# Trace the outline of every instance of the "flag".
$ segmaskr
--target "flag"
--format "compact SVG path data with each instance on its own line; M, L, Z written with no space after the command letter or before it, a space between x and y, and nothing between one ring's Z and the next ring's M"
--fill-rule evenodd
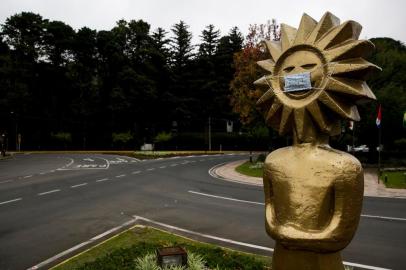
M382 118L381 113L381 105L379 105L378 112L376 120L376 124L378 128L380 128L381 122L381 116Z

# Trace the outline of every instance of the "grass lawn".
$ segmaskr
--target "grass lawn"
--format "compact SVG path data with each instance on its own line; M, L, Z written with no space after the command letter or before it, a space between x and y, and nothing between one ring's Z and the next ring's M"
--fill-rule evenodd
M237 167L236 166L236 171L240 173L248 176L257 177L262 177L263 175L263 167L262 169L263 164L262 162L252 163L251 163L248 161L244 163Z
M50 269L56 270L75 269L87 270L94 269L100 270L107 269L135 269L135 259L142 257L149 253L154 252L158 247L173 246L179 245L183 247L188 251L201 256L207 262L209 269L214 269L218 266L221 269L270 269L271 258L269 257L250 254L223 248L213 245L195 241L149 227L136 226L84 252Z
M406 189L406 171L384 171L381 176L380 179L385 185L388 188L397 188ZM385 174L387 177L387 181L385 184Z

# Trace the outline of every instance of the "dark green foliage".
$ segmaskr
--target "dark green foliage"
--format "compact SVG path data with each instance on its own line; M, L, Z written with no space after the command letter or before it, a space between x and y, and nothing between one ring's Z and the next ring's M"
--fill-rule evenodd
M187 24L181 20L171 28L172 37L162 28L151 31L149 24L142 20L120 20L110 31L96 31L86 27L76 30L63 22L44 19L41 15L29 12L23 12L9 17L1 26L0 43L0 132L7 134L9 150L15 149L15 137L21 133L23 150L56 149L60 147L55 143L52 135L62 131L71 134L71 142L64 147L75 149L103 149L116 147L112 139L112 133L132 132L134 138L120 147L133 149L144 143L151 143L159 132L172 132L173 138L166 147L208 149L208 119L211 119L213 134L225 132L225 121L232 120L235 128L233 135L221 135L219 141L212 137L217 149L221 143L224 150L238 148L238 135L241 125L230 104L230 82L236 72L232 57L241 50L244 40L237 27L233 28L223 37L214 25L209 25L200 33L201 42L196 46L192 44L192 35ZM368 82L382 105L382 137L386 150L400 150L401 144L393 142L406 138L406 128L402 127L402 117L406 107L405 80L405 45L388 38L372 39L377 49L369 60L382 67L383 71L372 76ZM369 145L373 150L377 143L377 130L375 124L377 102L359 106L363 120L355 128L356 142ZM255 139L245 144L255 143L257 147L264 145ZM182 138L181 134L200 134ZM342 138L351 138L350 133ZM222 142L232 137L229 143ZM248 96L241 95L240 100ZM243 123L247 122L240 116Z
M370 40L375 44L376 49L373 54L369 57L369 61L381 67L382 71L374 74L367 80L368 84L375 94L377 98L377 102L366 103L359 106L360 114L362 119L360 123L356 123L355 130L355 134L359 143L370 145L373 150L378 144L378 130L375 123L377 112L378 104L382 104L382 119L381 123L382 131L382 142L385 147L384 150L401 150L393 143L398 140L406 137L406 130L402 124L403 114L406 107L406 48L404 44L389 38L375 38Z
M233 76L232 55L241 48L240 34L234 27L229 36L221 37L212 24L202 34L202 42L199 47L191 44L192 35L187 24L181 21L173 26L171 40L166 31L160 27L151 33L150 24L141 20L121 20L109 31L97 31L84 27L76 31L63 22L44 19L40 15L29 12L23 12L9 17L1 27L0 50L0 132L7 133L9 149L15 149L15 136L22 133L23 150L32 149L36 150L58 148L53 135L62 130L71 134L71 142L64 147L80 149L117 147L110 134L130 131L134 138L121 146L134 148L145 142L151 143L159 132L173 132L173 121L177 123L175 132L190 131L204 133L207 126L207 116L229 119L231 113L227 94L229 82ZM197 54L195 48L200 48Z

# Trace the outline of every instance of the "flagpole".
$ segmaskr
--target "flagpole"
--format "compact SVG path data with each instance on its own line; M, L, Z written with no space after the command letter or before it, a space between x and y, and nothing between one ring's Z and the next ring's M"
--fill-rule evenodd
M379 178L381 175L381 150L382 152L381 143L381 138L382 118L381 105L379 104L377 117L376 122L378 130L378 185L379 183Z
M381 175L381 149L382 151L381 146L381 126L377 129L379 129L378 134L378 184L379 182L379 178Z

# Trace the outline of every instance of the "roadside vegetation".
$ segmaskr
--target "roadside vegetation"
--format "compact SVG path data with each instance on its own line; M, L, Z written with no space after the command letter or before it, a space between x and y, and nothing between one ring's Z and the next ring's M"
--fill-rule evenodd
M265 154L261 154L256 157L255 161L251 162L252 161L248 161L236 167L236 171L244 175L245 175L253 177L262 177L263 175L263 169L264 163L266 156Z
M192 253L193 262L197 266L203 262L208 269L270 269L271 258L269 257L240 252L205 243L195 241L149 227L137 226L120 234L56 266L51 269L58 270L76 269L85 270L95 269L99 270L108 269L160 269L158 268L139 268L143 265L151 265L151 256L157 248L171 246L181 246L186 249L188 253Z
M384 171L381 176L379 181L382 181L387 188L397 188L406 189L406 170L400 170L398 171Z

